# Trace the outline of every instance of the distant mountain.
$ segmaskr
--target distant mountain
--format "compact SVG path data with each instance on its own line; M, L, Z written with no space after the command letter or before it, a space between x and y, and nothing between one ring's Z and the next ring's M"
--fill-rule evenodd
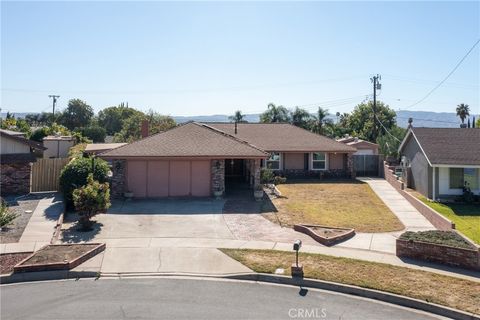
M423 111L415 111L402 110L396 111L397 115L397 122L399 126L406 128L408 124L408 119L413 117L413 125L416 127L445 127L458 128L461 122L455 113L442 113ZM188 121L209 122L229 122L228 115L223 115L209 115L187 116L172 116L177 123L183 123ZM259 122L259 118L260 114L247 114L244 119L250 122ZM16 118L24 118L27 113L14 113ZM0 117L5 118L6 113L2 113ZM336 120L334 116L330 116L331 120ZM475 115L477 120L480 116L480 115Z

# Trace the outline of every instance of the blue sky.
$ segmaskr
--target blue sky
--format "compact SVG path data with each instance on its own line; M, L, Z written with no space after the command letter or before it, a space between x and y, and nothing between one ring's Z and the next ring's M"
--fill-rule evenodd
M444 78L480 36L480 2L250 2L246 3L226 2L195 3L133 2L1 2L1 65L2 111L21 112L49 111L51 103L47 94L60 94L59 107L63 108L71 97L83 99L97 110L128 101L129 105L145 110L150 108L169 115L230 114L238 108L245 113L262 112L270 102L291 107L299 105L313 111L319 106L328 107L331 113L349 111L372 91L370 77L377 73L382 75L382 88L379 98L396 110L403 109L421 98ZM480 44L445 84L422 103L408 109L452 113L458 103L468 103L474 113L480 113Z

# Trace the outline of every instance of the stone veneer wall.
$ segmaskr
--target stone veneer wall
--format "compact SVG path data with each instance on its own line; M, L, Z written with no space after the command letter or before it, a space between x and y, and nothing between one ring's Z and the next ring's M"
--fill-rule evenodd
M291 179L300 178L320 178L318 179L327 178L350 178L350 174L347 170L339 169L335 169L322 171L318 171L312 170L306 171L302 169L286 169L288 170L276 171L274 172L288 178L293 178Z
M27 162L19 163L1 164L1 177L0 190L2 195L27 194L30 192L31 163Z
M126 160L122 159L117 159L113 161L112 169L113 173L111 181L111 198L119 198L123 197L125 191L126 185L126 168L127 164Z
M411 241L400 239L396 239L396 255L400 257L404 257L422 260L435 262L447 265L477 270L480 270L480 253L479 249L469 249L457 248L444 245L415 241Z
M225 192L225 160L223 159L221 160L212 160L211 163L211 179L212 193L216 191L220 191Z

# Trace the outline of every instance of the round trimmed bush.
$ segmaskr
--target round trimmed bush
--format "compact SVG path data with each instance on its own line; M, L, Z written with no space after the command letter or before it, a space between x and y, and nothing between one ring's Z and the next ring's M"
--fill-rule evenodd
M76 158L66 165L62 170L60 176L60 190L62 191L67 207L71 209L73 206L73 201L72 194L74 189L81 188L87 184L88 174L93 173L93 178L99 182L102 183L106 182L108 178L109 167L107 162L102 159L96 158L94 160L94 172L92 172L92 158Z

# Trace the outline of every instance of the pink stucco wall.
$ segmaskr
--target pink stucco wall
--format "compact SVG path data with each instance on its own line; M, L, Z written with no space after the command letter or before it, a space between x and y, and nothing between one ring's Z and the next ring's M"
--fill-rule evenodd
M327 156L329 156L329 168L330 170L339 169L344 169L344 154L342 153L331 153Z
M284 167L286 170L291 169L304 169L304 153L284 153Z
M148 177L147 175L148 183L148 197L167 197L169 194L169 183L168 185L169 177L169 161L148 161Z

